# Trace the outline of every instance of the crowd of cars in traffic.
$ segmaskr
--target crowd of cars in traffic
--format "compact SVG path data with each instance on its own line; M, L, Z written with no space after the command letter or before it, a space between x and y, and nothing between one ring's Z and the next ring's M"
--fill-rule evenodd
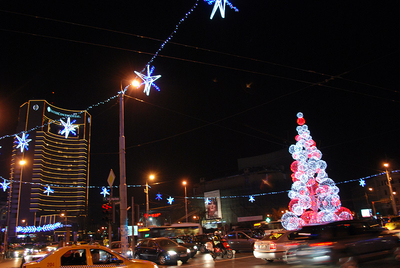
M304 226L301 230L287 231L280 227L266 230L236 230L228 233L223 237L235 252L247 251L252 252L255 258L263 259L267 262L282 261L292 264L310 265L315 264L333 264L342 267L356 267L357 263L388 256L400 262L400 216L391 218L384 226L367 221L357 220L337 221L324 224ZM74 245L56 249L56 245L48 245L44 247L29 245L16 245L12 252L12 257L23 257L23 267L40 267L77 265L89 266L97 263L115 265L123 264L129 267L157 267L156 263L161 264L174 264L180 261L184 264L191 258L195 257L198 252L207 253L206 243L213 239L213 233L193 236L183 236L171 238L160 237L143 239L137 243L134 249L129 248L126 258L121 256L121 242L115 241L110 244L109 248L97 245ZM94 257L94 252L99 253L98 257Z

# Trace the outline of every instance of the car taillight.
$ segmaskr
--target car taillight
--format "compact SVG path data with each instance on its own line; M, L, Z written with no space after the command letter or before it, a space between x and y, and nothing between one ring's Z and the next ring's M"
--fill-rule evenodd
M270 245L270 250L275 249L276 249L276 244L273 242L271 242Z
M314 247L327 246L333 245L333 242L323 242L319 243L314 243L309 245L310 247Z
M290 243L292 244L287 244L284 246L289 247L294 247L299 246L299 243Z

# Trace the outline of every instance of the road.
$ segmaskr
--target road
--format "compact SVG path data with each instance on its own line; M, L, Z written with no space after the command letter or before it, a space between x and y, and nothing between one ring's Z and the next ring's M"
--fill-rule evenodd
M204 254L198 253L195 257L191 259L185 264L180 263L179 261L177 265L159 265L160 268L173 268L177 267L182 268L206 268L210 267L239 268L281 268L285 267L298 268L306 268L306 266L300 265L296 265L294 266L288 265L283 262L279 262L267 263L260 259L256 259L250 251L245 253L236 253L233 259L226 259L217 258L215 262L209 254ZM371 268L382 267L389 268L400 267L400 262L396 262L391 259L384 259L366 263L360 264L359 268ZM21 263L21 257L16 259L4 260L0 261L0 268L19 268Z

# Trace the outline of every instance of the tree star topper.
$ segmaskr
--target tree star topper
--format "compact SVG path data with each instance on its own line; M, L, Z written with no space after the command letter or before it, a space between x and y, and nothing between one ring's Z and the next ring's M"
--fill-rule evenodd
M68 138L70 132L71 133L75 135L76 135L75 128L79 127L77 126L79 125L73 125L73 122L74 124L76 120L73 120L71 124L70 119L70 117L68 117L67 120L67 122L64 122L61 118L60 120L61 124L65 127L64 128L60 133L61 135L65 134L65 138Z
M8 182L7 182L4 178L2 183L0 183L0 185L2 188L4 192L8 189L6 188L9 188L10 183Z
M174 200L174 198L172 198L171 196L167 199L169 204L171 205Z
M33 140L29 139L28 140L29 134L23 133L22 134L21 138L17 135L15 135L17 139L18 140L14 142L18 144L16 148L20 148L21 154L24 150L24 149L28 150L28 144L31 141Z
M105 195L110 195L110 194L107 189L107 188L103 186L102 188L102 192L100 194L104 195L102 196L105 197L107 196Z
M143 92L147 94L145 95L149 96L150 91L152 85L157 91L160 91L159 87L155 84L154 85L154 81L155 81L161 77L161 75L159 75L151 76L155 68L154 66L150 69L152 70L148 69L151 67L148 65L147 66L147 76L139 72L135 71L134 71L136 75L137 75L144 81L137 87L139 87L144 84L145 86L144 90Z
M214 6L211 14L210 19L214 19L213 18L218 8L220 9L221 17L224 18L225 18L225 12L226 4L232 9L233 9L237 12L239 11L236 7L231 4L228 0L203 0L205 1L210 5L212 5L214 2Z
M47 186L45 192L44 190L45 195L46 193L48 197L50 193L54 193L54 190L51 189L50 186Z

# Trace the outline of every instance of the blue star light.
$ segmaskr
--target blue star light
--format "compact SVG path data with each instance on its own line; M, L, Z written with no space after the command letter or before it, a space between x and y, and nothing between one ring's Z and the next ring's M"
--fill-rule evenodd
M17 139L18 140L14 142L18 144L16 148L20 148L21 154L24 150L24 149L28 150L28 144L31 140L32 139L28 139L29 135L29 134L22 133L21 139L18 135L15 135Z
M45 195L46 193L48 197L50 193L54 193L54 190L51 189L50 186L47 186L45 192L44 190Z
M214 19L213 18L218 8L220 9L221 17L224 18L225 18L225 9L227 4L232 10L233 8L236 12L240 11L235 7L227 0L203 0L206 2L210 5L212 5L214 2L214 6L211 14L210 19Z
M68 117L67 120L67 122L64 122L61 118L60 120L61 124L65 127L64 128L60 133L61 135L65 134L65 138L68 138L70 132L71 133L75 135L76 135L75 128L79 127L77 126L79 125L71 125L77 120L73 120L71 124L70 119L70 117Z
M105 195L110 195L110 194L107 189L107 188L103 186L102 188L102 192L100 194L104 195L102 196L105 197L107 196Z
M8 189L10 184L11 183L7 182L4 178L2 183L0 183L0 185L3 189L4 193L7 189L7 187Z
M152 86L158 91L160 91L159 87L153 83L155 81L161 77L161 75L159 75L151 76L155 68L154 66L150 69L152 70L148 69L151 67L148 65L147 66L147 76L139 72L135 71L134 71L136 75L137 75L144 81L137 87L139 87L144 84L145 86L144 91L142 92L146 93L147 96L149 96L151 86Z
M364 179L360 179L359 181L359 185L363 187L365 187L366 183Z
M160 201L161 199L162 201L162 195L159 193L158 193L155 199Z
M249 199L249 201L253 203L255 200L253 196L250 196Z
M211 201L208 197L207 199L206 197L205 204L207 204L207 205L211 203Z
M174 200L174 198L172 198L171 196L167 199L169 204L171 205Z

